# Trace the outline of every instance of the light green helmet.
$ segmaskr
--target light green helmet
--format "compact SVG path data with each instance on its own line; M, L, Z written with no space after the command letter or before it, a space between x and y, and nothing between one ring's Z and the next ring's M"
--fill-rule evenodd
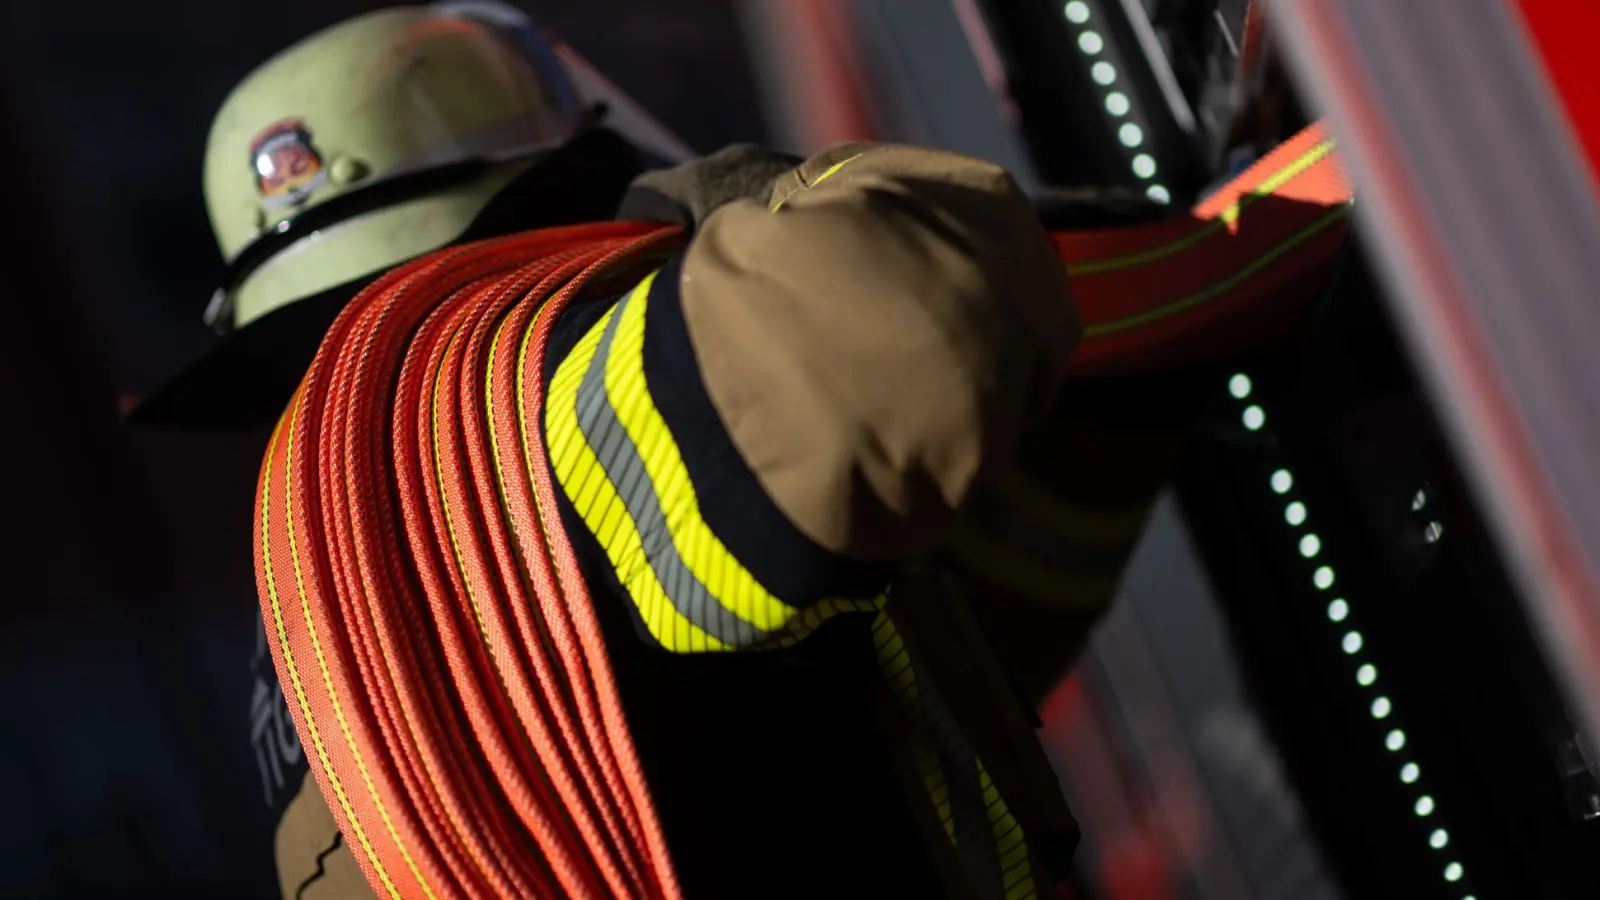
M226 99L212 125L206 150L203 188L213 230L229 269L207 312L207 321L223 332L238 329L292 302L379 271L457 239L492 197L548 150L574 136L584 115L561 64L519 15L498 4L469 2L377 11L330 27L285 50L252 72Z
M129 411L132 423L205 430L256 428L274 422L303 375L328 326L358 289L395 264L453 243L494 237L527 229L611 218L629 184L646 166L682 163L692 151L569 48L548 41L525 15L498 0L444 0L429 6L380 11L328 28L281 53L249 75L224 102L209 135L203 184L212 226L228 267L205 316L222 336Z

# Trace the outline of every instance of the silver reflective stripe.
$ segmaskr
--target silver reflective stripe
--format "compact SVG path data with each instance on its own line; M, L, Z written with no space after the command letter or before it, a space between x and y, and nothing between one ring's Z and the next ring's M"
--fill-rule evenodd
M674 543L654 485L636 448L620 421L605 387L605 368L619 323L636 295L630 294L614 310L578 389L576 405L579 428L634 523L642 539L645 558L658 579L670 603L689 622L725 644L743 649L766 638L768 633L734 614L713 596L682 560Z

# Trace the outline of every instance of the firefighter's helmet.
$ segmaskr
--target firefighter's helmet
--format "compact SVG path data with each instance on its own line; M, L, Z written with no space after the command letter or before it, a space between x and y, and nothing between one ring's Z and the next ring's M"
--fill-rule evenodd
M212 227L229 269L206 315L222 331L240 328L283 305L449 243L461 234L487 201L547 149L568 140L580 127L583 112L559 62L531 28L521 28L508 8L493 3L469 2L382 10L332 26L283 51L248 75L225 100L212 125L205 154L204 190Z
M666 163L685 151L660 138L665 132L568 49L549 42L527 16L497 0L446 0L433 5L379 11L333 26L291 47L256 69L228 95L211 129L205 156L204 187L210 222L227 267L205 315L222 337L130 411L136 423L210 429L259 426L275 419L305 371L328 325L356 290L389 267L449 244L553 225L610 218L628 184L647 162Z

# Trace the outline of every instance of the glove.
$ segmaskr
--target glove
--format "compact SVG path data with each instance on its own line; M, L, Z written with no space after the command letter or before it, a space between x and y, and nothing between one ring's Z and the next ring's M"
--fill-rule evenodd
M662 221L680 225L692 232L717 208L731 201L749 199L766 204L776 179L801 165L801 158L751 144L734 144L708 156L674 168L648 172L635 179L624 196L617 215L617 219Z

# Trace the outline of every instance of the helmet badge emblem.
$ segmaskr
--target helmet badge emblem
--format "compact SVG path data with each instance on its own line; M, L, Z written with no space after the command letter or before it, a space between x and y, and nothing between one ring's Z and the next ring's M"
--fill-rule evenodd
M297 119L277 122L263 130L250 145L251 163L258 192L267 208L274 209L299 205L327 181L328 175L321 156L314 146L311 134L302 121Z

